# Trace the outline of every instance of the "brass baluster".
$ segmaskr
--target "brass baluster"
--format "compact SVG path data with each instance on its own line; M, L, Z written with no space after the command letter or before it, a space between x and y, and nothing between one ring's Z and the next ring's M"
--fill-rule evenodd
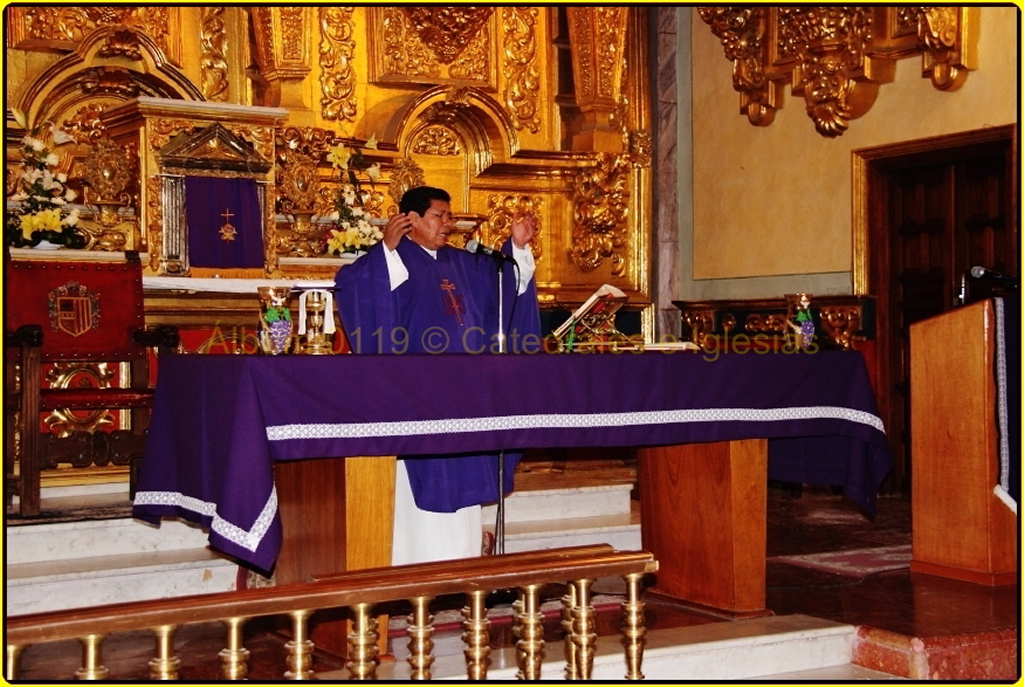
M576 602L572 610L572 641L576 647L578 672L578 680L589 680L592 670L596 639L596 634L594 630L594 610L591 602L590 587L594 580L587 579L575 580L576 592Z
M644 612L644 603L640 598L640 590L643 573L632 573L624 577L627 584L627 596L622 605L623 613L623 628L625 655L627 670L624 679L633 680L643 680L644 676L641 670L646 632Z
M149 661L150 679L155 680L178 680L178 669L181 663L180 659L174 656L174 648L173 639L178 625L163 625L152 628L156 641L156 656Z
M564 641L566 662L565 673L566 680L579 680L578 656L575 643L573 642L572 611L576 604L577 593L574 583L568 582L566 589L566 593L562 598L562 618L561 625L565 633Z
M521 636L522 630L522 617L524 605L524 591L519 588L516 600L511 604L512 620L512 634L517 638ZM523 659L517 645L516 658L518 669L516 677L519 681L525 679L523 671Z
M541 585L533 584L521 588L520 592L517 629L516 633L518 637L516 648L517 661L519 668L518 679L533 680L539 680L544 653L543 626L538 597Z
M472 680L485 680L490 660L489 634L488 630L490 622L486 617L485 598L488 592L484 590L475 590L467 593L467 604L462 611L464 617L462 639L465 645L464 654L466 658L468 678Z
M348 636L349 660L346 665L350 673L352 679L370 680L375 678L378 663L377 654L377 644L378 634L376 630L377 620L371 614L372 604L363 602L351 607L354 615L353 630Z
M12 681L18 678L18 674L20 671L20 656L25 646L19 645L8 644L6 648L6 666L5 675L8 681Z
M225 680L244 680L248 673L247 661L249 657L249 651L243 646L242 628L249 618L245 617L233 617L222 621L226 627L226 648L218 652L222 663L221 671Z
M314 675L311 668L312 662L313 642L308 639L307 626L307 620L313 610L304 609L290 612L289 614L292 620L292 640L285 644L288 654L286 661L288 668L284 675L285 679L294 680L303 680L312 679Z
M101 664L101 644L106 635L100 634L90 634L80 639L83 646L83 666L75 672L76 679L85 680L99 680L106 679L109 675L109 670Z
M422 596L411 599L413 610L407 620L407 629L409 656L407 660L411 668L410 678L416 680L431 680L430 667L434 661L432 653L434 643L431 639L434 633L434 629L432 625L433 617L428 610L432 597Z

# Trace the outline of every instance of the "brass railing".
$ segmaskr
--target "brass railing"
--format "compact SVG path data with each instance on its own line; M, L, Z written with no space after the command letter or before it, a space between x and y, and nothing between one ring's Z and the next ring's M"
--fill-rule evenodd
M626 583L622 631L625 650L625 679L642 679L641 667L646 630L640 594L644 575L658 570L653 555L645 551L617 552L605 544L354 571L322 576L312 582L240 591L129 603L10 617L6 619L6 680L18 680L20 654L28 645L78 638L82 644L82 665L73 677L93 680L116 679L102 664L102 643L109 634L150 629L156 638L154 658L148 662L151 679L176 680L180 660L174 654L174 634L181 625L221 620L226 627L226 647L218 653L223 679L238 680L247 677L249 652L242 643L243 624L254 617L289 616L291 623L291 640L286 644L285 679L312 679L312 645L306 623L315 609L348 608L353 619L346 666L353 679L374 679L378 667L376 618L372 612L375 605L405 600L413 604L407 627L411 679L430 679L433 656L431 602L442 595L465 594L466 606L462 609L467 678L485 680L490 662L486 597L491 590L518 589L518 599L513 605L519 679L539 680L544 644L538 591L545 584L568 582L562 610L562 625L565 629L566 679L590 679L596 639L594 610L590 590L595 578L622 577Z

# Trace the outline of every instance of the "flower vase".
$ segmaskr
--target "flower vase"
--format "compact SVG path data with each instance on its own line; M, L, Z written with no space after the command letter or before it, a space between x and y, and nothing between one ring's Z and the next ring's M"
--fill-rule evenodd
M290 287L257 287L260 301L260 317L258 329L258 339L261 352L267 355L280 355L290 352L293 342L293 323L289 308Z

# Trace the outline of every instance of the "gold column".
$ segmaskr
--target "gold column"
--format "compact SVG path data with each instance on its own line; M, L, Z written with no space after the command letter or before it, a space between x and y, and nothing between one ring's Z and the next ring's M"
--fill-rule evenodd
M315 125L315 117L304 98L303 85L311 70L311 55L310 46L316 43L314 13L317 9L298 6L252 6L250 10L254 30L256 53L267 88L264 105L284 107L290 110L289 123L293 125Z
M622 152L622 134L612 120L621 99L628 12L628 7L581 7L566 7L573 58L572 63L577 102L584 119L580 133L573 138L573 149L606 152Z

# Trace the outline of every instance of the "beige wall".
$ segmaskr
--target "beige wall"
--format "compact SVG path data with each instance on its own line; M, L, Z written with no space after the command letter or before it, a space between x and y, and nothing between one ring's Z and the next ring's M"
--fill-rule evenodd
M921 56L899 60L894 81L881 86L875 103L865 115L850 122L849 130L835 140L818 135L801 99L792 97L787 86L783 104L770 127L753 127L739 111L739 94L732 89L730 62L725 59L721 44L692 8L689 57L692 85L692 256L681 255L680 299L776 296L798 288L824 293L849 293L852 267L851 150L1018 121L1017 89L1017 34L1019 18L1017 8L980 8L977 67L957 92L940 92L921 73ZM681 230L687 231L688 218L680 218ZM680 73L680 88L686 88L686 75Z

